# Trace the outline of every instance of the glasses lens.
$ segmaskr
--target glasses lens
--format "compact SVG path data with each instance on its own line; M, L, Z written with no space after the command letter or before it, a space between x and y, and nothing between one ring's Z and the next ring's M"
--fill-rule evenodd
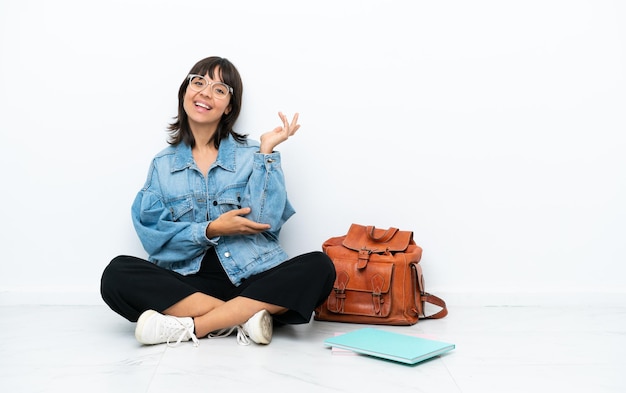
M215 96L219 98L223 98L227 96L229 91L229 90L228 86L223 83L216 82L218 83L214 83L212 87L212 91Z
M189 87L195 91L202 91L207 86L207 82L203 77L194 75L190 77L190 80Z

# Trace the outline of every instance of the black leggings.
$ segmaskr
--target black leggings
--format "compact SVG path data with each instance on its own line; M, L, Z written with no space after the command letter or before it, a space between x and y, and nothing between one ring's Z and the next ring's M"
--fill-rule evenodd
M131 322L136 322L142 312L151 309L161 312L197 291L225 301L241 296L288 308L287 312L273 317L278 324L300 324L309 322L314 308L322 303L327 297L332 289L335 278L334 265L327 255L318 251L312 252L295 257L269 270L250 277L237 286L230 281L220 263L212 247L203 258L200 271L186 276L160 267L143 259L130 256L119 256L113 259L103 272L101 283L101 294L103 299L110 308Z

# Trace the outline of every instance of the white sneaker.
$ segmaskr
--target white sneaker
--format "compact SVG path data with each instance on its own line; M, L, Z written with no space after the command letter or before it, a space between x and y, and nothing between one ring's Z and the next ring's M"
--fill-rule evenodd
M273 326L273 320L271 314L266 310L261 310L254 315L245 323L241 327L244 334L257 344L269 344L272 338Z
M141 314L137 322L135 333L135 337L140 343L148 345L166 343L170 346L175 346L179 344L183 341L193 340L194 346L198 346L199 342L193 331L194 325L192 317L176 317L161 314L153 310L148 310ZM175 344L170 344L172 340L176 340Z
M213 332L208 335L209 338L217 338L230 336L237 329L237 342L241 345L249 345L251 340L258 344L269 344L272 338L273 322L271 314L267 310L262 310L258 312L245 323L241 325L223 329Z
M244 332L241 326L237 325L229 328L225 328L211 333L207 336L210 338L222 338L230 336L236 329L237 333L237 341L239 345L250 345L250 341Z

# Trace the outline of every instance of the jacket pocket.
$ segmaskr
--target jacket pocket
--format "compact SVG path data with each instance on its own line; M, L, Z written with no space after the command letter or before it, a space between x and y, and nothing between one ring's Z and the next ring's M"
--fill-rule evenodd
M225 213L231 210L247 207L242 205L243 198L243 194L245 187L245 183L243 184L235 184L228 187L222 192L217 195L215 199L215 202L219 208L221 213Z
M193 200L192 196L184 196L165 202L172 216L173 221L193 221Z

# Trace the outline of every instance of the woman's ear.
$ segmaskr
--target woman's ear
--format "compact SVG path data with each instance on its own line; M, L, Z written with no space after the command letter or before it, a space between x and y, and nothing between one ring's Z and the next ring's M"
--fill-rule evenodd
M225 110L224 114L227 115L231 112L231 106L229 105Z

